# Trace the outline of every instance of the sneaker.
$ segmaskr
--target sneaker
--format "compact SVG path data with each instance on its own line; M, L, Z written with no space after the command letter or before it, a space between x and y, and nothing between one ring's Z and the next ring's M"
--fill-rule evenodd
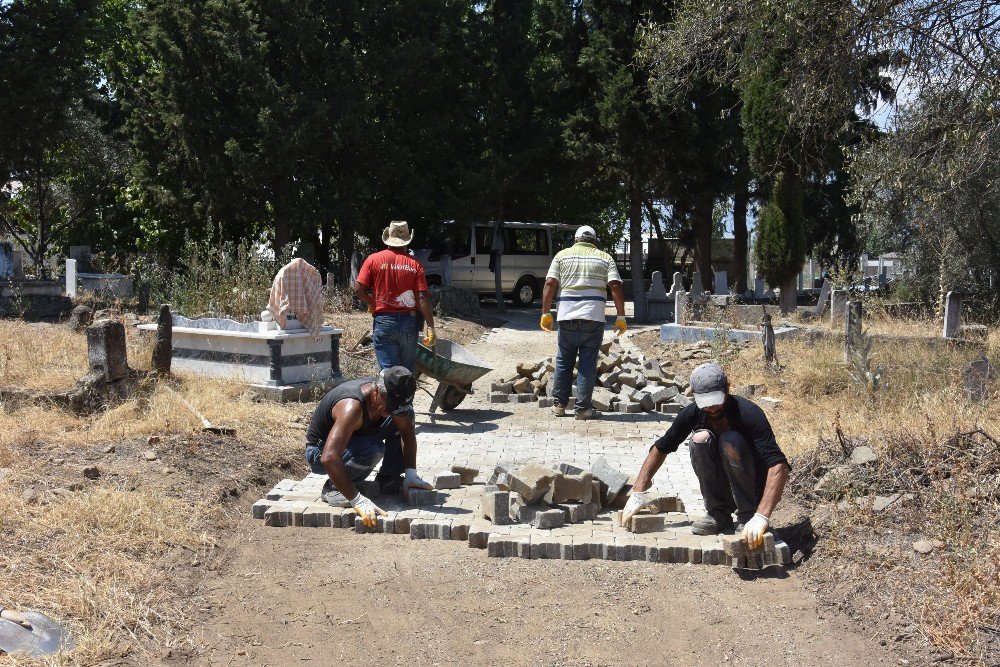
M732 527L733 523L731 519L727 522L721 522L711 515L707 515L692 523L691 530L692 534L704 536L709 535L714 535L724 531L728 530Z
M586 408L586 409L575 412L575 420L587 420L599 417L599 413L592 408Z
M564 404L558 403L553 403L552 410L553 414L557 417L562 417L566 415L566 409Z
M333 486L332 481L328 479L325 483L321 495L321 499L328 504L334 507L341 507L348 508L352 506L349 500Z

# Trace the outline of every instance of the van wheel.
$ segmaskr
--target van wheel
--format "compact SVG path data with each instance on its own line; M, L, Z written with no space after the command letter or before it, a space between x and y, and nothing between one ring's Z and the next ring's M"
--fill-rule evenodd
M522 307L529 307L537 297L537 286L536 282L533 278L525 276L520 279L516 284L512 296L512 300L515 306Z

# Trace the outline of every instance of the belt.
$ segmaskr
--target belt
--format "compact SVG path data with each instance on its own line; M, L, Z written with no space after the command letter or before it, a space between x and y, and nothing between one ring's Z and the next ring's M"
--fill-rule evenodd
M415 317L418 312L414 310L409 311L404 311L382 312L377 312L373 314L377 315L405 315Z

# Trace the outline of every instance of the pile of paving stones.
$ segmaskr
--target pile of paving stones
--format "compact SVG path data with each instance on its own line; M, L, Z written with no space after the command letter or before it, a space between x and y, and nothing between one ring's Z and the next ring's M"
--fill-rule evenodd
M642 354L625 349L616 339L602 345L599 353L596 384L592 397L592 406L599 411L629 413L652 412L674 415L691 402L689 381L671 370L672 362L645 358ZM540 408L552 407L552 387L555 371L554 359L549 357L535 362L522 362L517 365L517 377L493 382L489 399L491 403L510 403L537 402ZM697 342L681 351L689 358L707 359L710 355L708 342ZM569 408L575 403L575 368L574 378Z
M532 463L513 469L502 463L497 466L484 489L480 516L496 525L526 524L542 529L551 529L595 519L604 508L623 508L631 485L627 476L609 465L605 459L599 458L588 471L565 462L553 467ZM656 513L685 512L683 502L675 495L659 495L655 497L656 505L649 510ZM629 524L630 532L651 532L653 525L639 521L634 528Z
M676 496L660 494L654 507L643 510L622 527L620 513L613 510L623 507L630 485L627 477L600 458L586 470L565 463L553 468L530 463L516 467L497 465L488 479L475 468L456 466L433 477L437 489L411 492L406 501L398 496L377 496L377 490L362 483L362 490L388 513L378 518L376 526L366 528L353 509L328 506L319 498L327 476L312 474L299 481L287 479L277 484L264 498L253 505L252 515L272 527L346 528L358 533L405 534L413 540L434 539L466 542L469 547L486 550L488 556L538 559L643 561L663 563L684 563L756 568L790 563L789 546L768 534L763 548L749 554L738 535L696 536L689 531L693 517L685 513L683 503Z

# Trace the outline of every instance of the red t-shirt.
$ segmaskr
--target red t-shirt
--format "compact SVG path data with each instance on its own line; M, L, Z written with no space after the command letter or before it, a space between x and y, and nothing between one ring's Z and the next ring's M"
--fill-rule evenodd
M418 309L418 293L428 289L424 270L420 263L406 252L387 248L366 258L358 274L357 281L365 287L372 290L376 313L392 313L413 311Z

